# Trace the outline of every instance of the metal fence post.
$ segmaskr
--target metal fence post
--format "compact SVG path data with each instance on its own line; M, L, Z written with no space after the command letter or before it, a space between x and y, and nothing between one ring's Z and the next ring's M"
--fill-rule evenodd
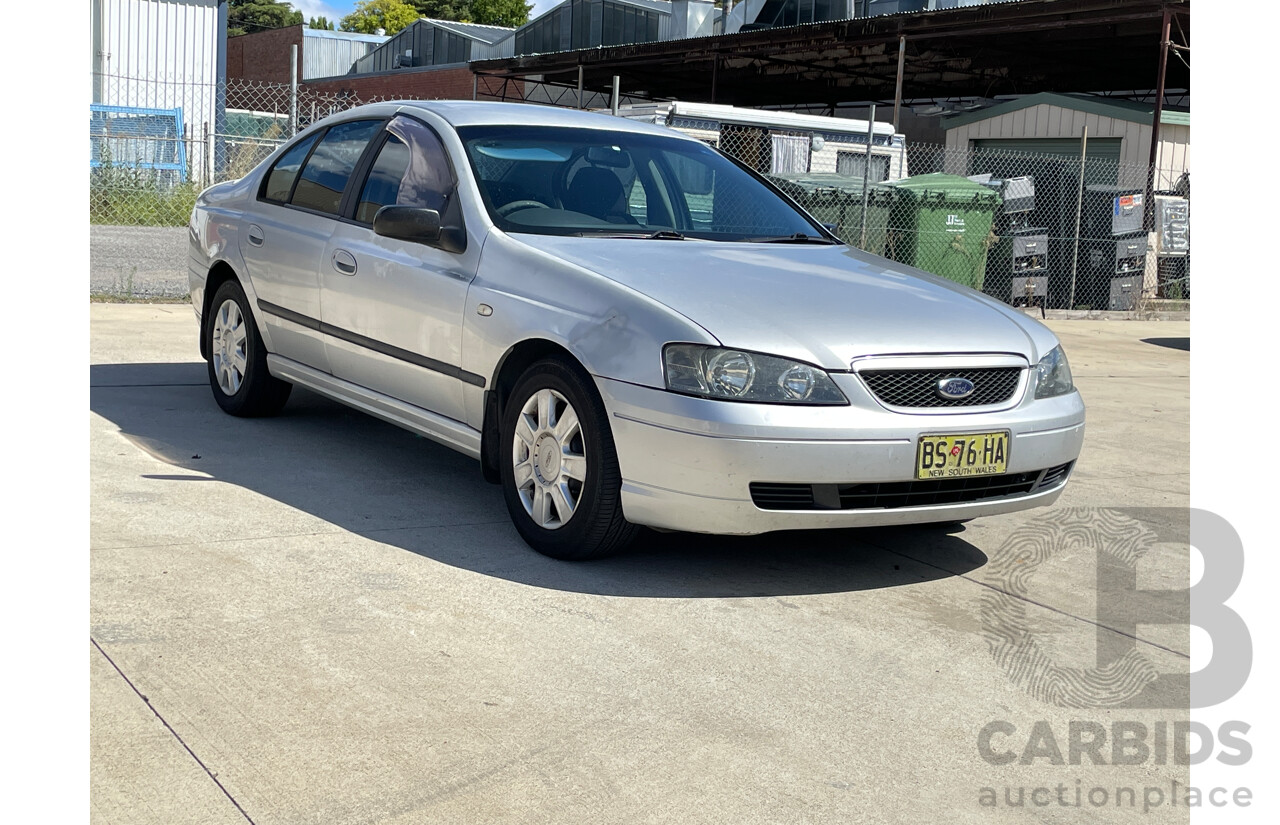
M1074 238L1072 267L1069 298L1067 309L1073 309L1075 305L1075 299L1077 283L1078 262L1083 194L1086 169L1087 147L1087 124L1082 129L1082 142L1077 203L1077 211Z
M210 130L208 121L203 121L203 148L202 153L204 161L204 186L209 186L214 182L212 179L213 161L212 156L212 145L210 139Z
M611 110L612 115L617 117L619 109L620 85L620 77L614 74L612 81L612 87Z
M584 85L583 66L579 64L577 72L577 109L585 109L583 91Z
M183 172L191 182L195 182L196 177L194 173L192 151L192 132L190 123L184 123L182 138L187 167Z
M905 62L905 46L906 38L903 34L899 40L898 64L896 81L893 123L895 134L898 130L903 89Z
M298 113L297 109L298 97L298 82L297 78L298 70L297 62L298 58L298 46L294 44L290 46L290 117L289 124L291 136L296 135L298 128Z
M870 163L872 155L872 146L874 138L875 117L876 107L875 103L871 103L869 112L867 140L863 177L860 240L859 248L865 250L866 246L867 214L868 207Z

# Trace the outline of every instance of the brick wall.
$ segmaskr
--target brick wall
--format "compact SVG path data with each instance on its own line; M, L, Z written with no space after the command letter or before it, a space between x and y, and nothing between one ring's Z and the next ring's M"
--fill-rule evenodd
M465 66L442 68L427 67L373 75L354 75L320 81L307 81L304 85L308 91L335 96L353 96L365 102L373 98L402 99L454 99L471 100L473 93L473 73ZM519 100L523 94L523 82L513 81L508 86L507 100ZM481 82L478 97L485 99L498 99L498 94L485 94L486 84ZM492 84L495 93L500 93L500 82Z
M331 79L302 81L301 75L303 42L303 26L294 26L281 29L257 32L227 39L227 76L229 81L246 81L276 84L287 87L289 83L290 45L299 46L299 79L301 87L312 93L341 97L352 96L362 101L378 98L395 99L471 99L473 92L473 74L467 66L429 67L366 75L349 75ZM228 87L228 108L258 109L263 108L261 91L233 82ZM502 83L494 78L480 83L478 98L501 99ZM506 100L518 100L523 97L523 81L510 81L506 88ZM493 93L487 94L486 89L492 87Z
M289 85L290 46L296 44L298 48L298 71L300 80L303 57L303 26L299 25L280 29L261 31L227 39L227 80L248 80Z

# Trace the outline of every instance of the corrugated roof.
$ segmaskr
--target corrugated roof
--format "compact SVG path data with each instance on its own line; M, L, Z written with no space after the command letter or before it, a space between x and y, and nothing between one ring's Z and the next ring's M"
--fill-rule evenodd
M629 5L666 14L672 14L672 3L668 0L607 0L622 5ZM531 17L525 25L526 26L542 18L553 11L566 5L572 0L561 0L563 1L548 8L536 17ZM604 2L604 0L595 0L595 2Z
M1155 109L1154 104L1082 94L1062 94L1045 92L1005 101L985 109L946 117L941 120L945 129L955 128L1043 104L1144 124L1151 124ZM1162 109L1161 123L1171 125L1190 125L1189 110L1167 108Z
M672 13L672 5L671 0L608 0L608 2L649 10L670 17ZM518 32L547 16L549 14L570 4L573 0L561 0L563 1L549 8L520 27L513 30L507 30L507 37L513 37ZM560 51L558 52L530 53L531 54L559 54L567 52ZM498 42L506 37L503 37L490 42ZM597 3L602 3L606 0L593 0ZM601 46L593 46L588 48L603 48ZM567 51L577 51L580 49L571 49ZM629 43L616 45L633 45ZM604 48L610 48L613 46L605 46ZM715 12L720 13L719 8Z
M439 28L449 31L486 43L493 43L514 32L514 28L471 23L467 23L423 17L416 21L429 23Z
M304 27L303 32L304 37L308 37L357 41L379 44L388 40L390 36L371 34L317 29L313 29Z

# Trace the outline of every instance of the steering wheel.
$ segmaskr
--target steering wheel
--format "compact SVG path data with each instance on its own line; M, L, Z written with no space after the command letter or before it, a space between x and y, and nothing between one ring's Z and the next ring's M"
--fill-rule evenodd
M549 209L550 207L542 202L530 199L522 199L505 204L497 208L497 214L503 217L507 217L514 212L529 208L534 208Z

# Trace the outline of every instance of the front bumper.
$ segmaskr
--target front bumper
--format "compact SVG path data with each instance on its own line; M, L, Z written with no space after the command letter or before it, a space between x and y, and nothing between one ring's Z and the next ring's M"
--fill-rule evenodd
M944 522L1012 512L1051 504L1061 495L1066 482L1024 494L962 503L871 509L764 509L754 504L749 486L753 482L814 485L906 482L914 479L917 438L922 434L1009 430L1011 437L1007 474L1028 473L1073 463L1082 449L1085 405L1077 392L1051 399L1032 400L1030 391L1016 407L998 412L915 415L887 410L872 401L854 374L833 374L851 406L815 407L750 404L695 398L603 378L595 379L609 416L623 478L622 506L629 521L656 528L715 534L753 534L782 530Z

